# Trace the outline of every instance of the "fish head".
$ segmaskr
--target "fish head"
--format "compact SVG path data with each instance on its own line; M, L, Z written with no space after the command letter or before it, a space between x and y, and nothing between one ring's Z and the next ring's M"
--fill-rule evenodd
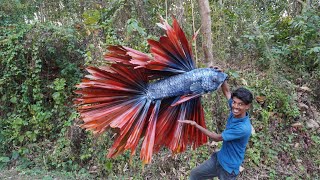
M204 73L203 73L201 86L205 93L214 91L218 89L227 78L228 77L227 74L220 71L216 69L212 68L207 68L202 72L206 72Z
M227 74L221 71L214 68L209 68L211 71L210 75L211 73L210 79L219 86L226 80L227 80L228 76Z

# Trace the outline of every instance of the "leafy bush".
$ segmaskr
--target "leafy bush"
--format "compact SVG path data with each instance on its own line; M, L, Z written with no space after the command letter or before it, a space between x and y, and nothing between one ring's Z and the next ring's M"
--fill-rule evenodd
M301 76L306 72L311 74L320 70L320 51L319 40L320 34L319 30L320 26L320 16L318 10L310 8L295 17L289 16L269 16L260 24L252 27L257 31L253 34L248 34L243 36L248 52L255 52L255 56L259 59L258 64L260 67L265 68L271 66L277 70L284 70L288 73L295 74L295 78ZM289 68L282 68L286 66ZM292 73L292 70L296 72Z
M82 75L81 66L84 62L84 48L81 44L82 40L74 29L70 28L62 28L46 24L41 25L25 26L14 25L16 30L14 31L10 28L4 29L5 33L0 38L0 46L2 50L0 54L0 94L1 102L0 107L1 111L0 124L0 141L1 147L0 152L4 153L8 153L13 150L31 143L39 142L43 139L56 139L62 131L66 131L65 122L69 125L74 118L74 110L71 109L74 86L80 79Z

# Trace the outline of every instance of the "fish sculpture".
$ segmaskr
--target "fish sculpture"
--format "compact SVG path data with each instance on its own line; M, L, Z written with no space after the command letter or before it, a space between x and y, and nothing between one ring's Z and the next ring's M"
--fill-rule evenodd
M137 148L141 143L140 157L144 165L151 162L153 153L157 152L163 147L169 148L173 154L184 152L189 145L195 148L207 143L207 137L201 131L190 125L177 122L183 119L192 119L205 128L204 112L201 102L201 95L217 90L226 79L228 75L213 68L196 68L192 55L191 46L176 19L173 18L173 28L164 19L158 24L167 33L158 40L148 40L151 55L123 46L108 46L104 59L112 64L107 66L86 68L89 73L77 86L76 92L79 96L75 101L83 123L81 127L98 135L111 128L116 130L116 137L107 157L113 158L127 150L131 150L131 158L135 153Z

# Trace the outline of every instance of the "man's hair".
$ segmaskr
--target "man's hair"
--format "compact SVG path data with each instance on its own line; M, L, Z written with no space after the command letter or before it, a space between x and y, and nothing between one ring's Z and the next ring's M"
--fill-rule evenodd
M241 100L246 104L248 104L252 103L253 97L252 93L247 89L242 87L239 88L232 92L231 97L231 98L236 97Z

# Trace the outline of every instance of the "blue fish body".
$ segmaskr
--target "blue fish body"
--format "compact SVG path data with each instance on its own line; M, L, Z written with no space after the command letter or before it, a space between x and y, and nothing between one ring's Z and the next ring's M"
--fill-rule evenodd
M147 95L148 99L155 100L162 99L170 97L186 95L191 94L202 94L216 90L227 78L227 74L220 72L215 69L211 68L199 68L188 72L169 77L170 78L163 79L149 84L147 90Z

